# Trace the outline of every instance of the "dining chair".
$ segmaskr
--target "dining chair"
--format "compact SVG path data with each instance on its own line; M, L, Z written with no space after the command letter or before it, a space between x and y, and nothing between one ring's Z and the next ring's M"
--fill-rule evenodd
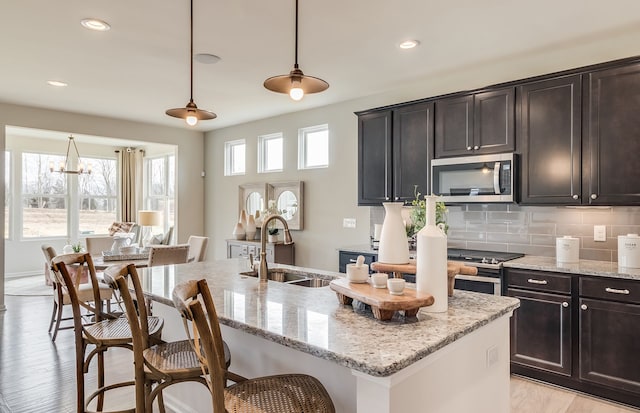
M66 289L52 273L51 278L53 293L53 307L48 331L51 333L53 327L53 333L51 339L55 342L59 330L73 329L73 325L61 326L61 322L70 320L74 317L63 317L63 309L65 305L71 304L71 299ZM79 300L83 302L91 302L94 300L93 285L90 283L81 283L84 270L80 267L76 273L74 270L71 278ZM107 311L110 311L110 301L114 292L107 284L99 283L98 286L99 291L100 307L106 300L107 304ZM57 256L56 252L52 246L45 244L41 246L46 262L51 273L53 272L52 267L52 260Z
M165 412L162 394L163 389L173 384L192 381L201 383L207 386L199 360L189 340L185 340L173 342L165 342L153 345L149 335L149 326L147 322L147 311L145 305L137 305L145 300L141 283L134 264L129 263L109 266L104 273L105 280L119 293L126 309L125 313L130 325L133 339L133 344L136 398L136 406L137 412L152 412L153 401L158 398L158 407L161 412ZM224 358L226 368L230 363L230 350L224 343Z
M207 380L212 396L213 413L237 412L256 413L296 413L300 412L329 413L335 412L335 408L331 399L323 385L314 377L303 374L284 374L244 380L227 387L228 373L224 360L224 348L218 318L210 291L206 280L191 280L178 284L173 291L173 300L175 306L185 319L192 321L193 335L189 332L188 326L185 322L185 330L192 343L202 365L208 373Z
M189 244L180 244L171 246L163 245L154 245L149 247L148 267L161 265L187 263L189 250Z
M196 236L192 235L188 239L187 244L189 244L189 255L188 262L200 262L205 260L208 244L209 237Z
M127 386L135 386L135 381L119 382L105 385L105 353L108 349L116 347L126 348L132 350L133 337L127 318L105 312L98 306L81 301L77 290L71 276L70 267L77 267L80 272L85 266L90 278L95 302L99 302L99 292L95 269L89 253L57 255L52 261L52 271L60 285L69 295L73 313L76 361L75 365L76 377L76 412L81 413L89 412L89 406L93 400L97 398L96 411L103 411L106 393L111 390ZM85 376L88 372L93 357L97 355L97 388L85 399ZM147 316L146 320L150 336L159 341L163 326L163 320L157 317ZM87 311L91 322L85 323L81 313L83 309ZM136 412L134 408L119 411L121 412ZM117 392L114 396L120 396Z
M115 239L111 236L100 236L98 237L86 237L85 240L86 246L86 250L94 257L98 256L102 256L102 251L110 251L112 247Z

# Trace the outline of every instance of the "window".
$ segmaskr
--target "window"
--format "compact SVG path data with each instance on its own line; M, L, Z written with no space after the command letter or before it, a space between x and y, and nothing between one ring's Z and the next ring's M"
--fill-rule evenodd
M298 169L303 169L324 168L328 167L329 161L329 137L328 126L327 124L298 129Z
M258 173L275 172L279 172L283 170L283 138L282 133L276 133L274 134L264 135L259 137L258 144Z
M9 217L10 211L9 205L11 204L11 183L11 175L10 177L11 165L10 163L11 159L10 152L5 151L5 194L4 217L4 238L7 239L9 238L9 229L10 221Z
M82 158L87 165L91 165L92 173L88 175L84 174L78 176L79 209L79 234L106 234L109 227L116 219L116 204L117 200L116 181L116 159Z
M51 161L55 166L66 159L61 156L48 155L33 153L22 153L22 234L23 238L40 237L67 236L67 174L51 173L48 168Z
M149 158L145 159L146 167L146 190L147 196L145 202L145 208L151 210L163 212L164 226L165 229L175 225L175 155L168 155L159 157Z
M225 142L225 169L224 176L241 175L245 175L245 154L246 150L245 139Z

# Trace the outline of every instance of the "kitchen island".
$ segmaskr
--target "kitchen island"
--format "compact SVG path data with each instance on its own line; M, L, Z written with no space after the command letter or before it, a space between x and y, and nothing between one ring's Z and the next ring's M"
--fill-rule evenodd
M460 291L456 291L449 301L449 311L439 314L419 312L417 316L405 319L399 312L389 321L377 321L365 306L344 306L339 304L335 293L327 287L311 288L272 281L261 284L256 278L239 274L246 270L246 259L217 261L138 269L146 292L153 303L153 313L165 318L164 339L169 340L183 339L185 335L180 317L172 306L171 293L175 285L184 280L205 278L209 283L223 329L223 337L230 347L232 354L231 370L247 377L290 372L308 373L317 377L328 390L339 413L443 412L509 413L509 318L518 304L517 299ZM167 395L167 403L179 411L208 411L211 402L205 391L201 397L192 386ZM329 280L344 274L282 265L273 265L288 272L308 273Z

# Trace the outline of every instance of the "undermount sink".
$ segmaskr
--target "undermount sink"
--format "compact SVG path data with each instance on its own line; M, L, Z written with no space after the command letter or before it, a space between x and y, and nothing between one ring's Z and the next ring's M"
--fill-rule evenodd
M304 274L294 273L274 269L268 271L268 280L299 286L317 288L329 285L330 280L312 277ZM240 272L240 276L258 277L257 271L247 271L245 272Z

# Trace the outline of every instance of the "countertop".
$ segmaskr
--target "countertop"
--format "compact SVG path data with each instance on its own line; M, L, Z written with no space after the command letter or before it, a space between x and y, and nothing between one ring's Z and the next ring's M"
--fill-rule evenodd
M555 272L587 275L614 278L640 280L640 269L636 269L619 267L617 262L586 260L580 260L577 264L558 263L554 257L531 256L525 256L520 258L504 262L503 266L509 268L514 268Z
M231 259L225 260L138 269L146 293L151 299L172 306L171 295L174 286L181 281L204 278L208 281L221 323L246 332L374 376L382 377L391 375L496 319L511 312L520 305L517 299L456 290L450 299L448 312L438 314L419 312L417 317L405 319L397 313L391 321L376 321L369 309L340 305L335 294L329 287L309 288L270 281L261 285L256 278L238 275L240 271L246 271L246 260ZM341 273L274 264L271 268L279 268L295 272L300 271L312 273L319 277L331 279L345 275Z

